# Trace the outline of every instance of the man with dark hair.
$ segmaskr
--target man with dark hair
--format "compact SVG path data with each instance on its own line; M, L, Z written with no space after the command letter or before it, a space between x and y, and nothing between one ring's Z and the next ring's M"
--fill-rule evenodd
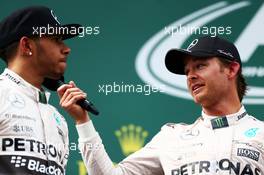
M96 131L90 118L78 118L79 124L76 126L79 134L79 142L83 145L82 150L82 155L89 174L94 175L187 175L195 174L212 175L218 174L245 175L259 175L264 174L264 123L249 115L241 103L243 97L246 91L246 84L242 74L242 66L240 56L234 44L218 37L206 36L193 40L187 49L172 49L166 54L165 63L168 70L173 73L187 76L187 85L195 103L201 104L202 110L202 115L191 125L181 124L166 124L156 136L144 147L138 151L132 154L115 166L112 163L105 150L100 137Z
M60 175L65 174L65 170L69 154L69 144L67 123L63 116L52 106L48 102L50 93L44 90L42 84L47 81L61 79L65 71L67 58L70 52L70 48L64 44L63 40L77 36L79 33L56 33L57 29L61 27L73 29L81 26L77 24L61 25L58 20L53 11L46 7L40 6L33 6L17 10L0 22L0 54L3 59L7 63L7 67L0 76L0 170L0 174L10 175L23 174L31 175L42 174L49 174ZM85 94L70 81L68 89L74 89L69 106L72 108L67 111L76 117L83 114L76 101L85 98Z

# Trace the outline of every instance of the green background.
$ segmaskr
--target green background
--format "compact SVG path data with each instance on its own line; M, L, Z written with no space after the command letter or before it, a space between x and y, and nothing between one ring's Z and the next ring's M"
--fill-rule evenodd
M120 162L125 156L121 150L118 140L115 135L114 132L124 125L133 124L141 126L150 133L145 142L147 142L160 130L161 126L168 122L178 123L179 122L192 123L201 114L201 108L192 101L176 97L161 93L154 93L148 96L143 93L112 93L108 95L99 92L99 85L114 84L112 82L128 84L139 84L144 85L144 83L137 74L135 68L135 59L140 49L146 41L166 26L183 17L200 9L221 1L204 1L200 0L196 1L187 0L183 1L167 0L126 0L104 1L100 0L94 1L89 0L61 1L47 0L43 1L37 0L0 0L0 19L19 8L31 5L44 5L53 9L58 18L61 23L79 23L85 26L99 27L100 33L97 35L87 35L82 38L78 37L65 42L70 46L72 50L68 60L68 66L65 76L67 81L74 80L78 86L88 93L89 98L101 112L99 117L92 116L93 121L102 138L107 151L114 162ZM238 37L244 28L249 22L264 1L249 1L251 5L212 22L209 25L219 26L223 24L232 26L232 34L228 37L232 42ZM67 174L84 174L80 169L78 162L82 159L78 151L71 151L67 170ZM67 119L70 132L70 141L77 143L78 137L73 120L58 106L58 100L57 96L54 92L51 101ZM245 105L249 113L262 120L264 119L264 110L263 105ZM263 56L264 52L263 47L260 47L254 55L254 65L264 66ZM263 78L256 79L248 79L249 82L258 83L258 85L263 85ZM1 72L5 66L2 60L0 64ZM236 1L224 1L232 4Z

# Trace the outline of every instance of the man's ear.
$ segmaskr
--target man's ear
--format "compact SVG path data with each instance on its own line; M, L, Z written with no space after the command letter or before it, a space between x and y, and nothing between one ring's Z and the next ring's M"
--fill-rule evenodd
M24 36L20 39L19 44L19 51L22 56L32 56L33 52L34 42L33 40L25 36Z
M240 68L240 64L238 62L234 61L232 61L229 65L229 67L228 78L232 79L233 78L237 76L235 75L237 75Z

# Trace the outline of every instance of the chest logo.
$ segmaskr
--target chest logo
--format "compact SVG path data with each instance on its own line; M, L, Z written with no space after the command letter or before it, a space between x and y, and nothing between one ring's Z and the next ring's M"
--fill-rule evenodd
M259 129L260 128L252 128L248 130L244 133L244 135L249 138L251 138L255 137L257 132Z
M259 159L260 153L256 151L248 149L242 148L238 148L237 153L238 156L246 157L256 161L260 160Z
M24 108L25 106L25 100L22 98L24 97L22 97L18 94L11 94L8 98L8 99L14 107L20 108Z

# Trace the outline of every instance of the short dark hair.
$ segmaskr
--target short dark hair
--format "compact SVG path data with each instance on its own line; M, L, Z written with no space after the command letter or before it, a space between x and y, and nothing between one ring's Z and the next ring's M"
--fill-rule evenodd
M237 91L239 98L240 102L241 102L243 98L246 94L247 90L248 90L246 81L242 73L242 67L240 67L238 73L237 72L236 85ZM226 66L230 65L230 64L232 61L219 57L219 59L218 59L222 65Z
M2 49L0 49L0 56L5 62L7 64L9 59L13 57L17 52L19 41L17 41L12 43L6 47Z

